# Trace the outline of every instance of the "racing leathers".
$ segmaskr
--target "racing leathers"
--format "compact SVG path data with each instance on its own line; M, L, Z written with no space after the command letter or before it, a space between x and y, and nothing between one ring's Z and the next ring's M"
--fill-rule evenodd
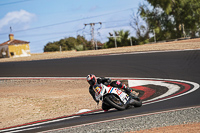
M111 79L109 78L101 77L97 79L97 83L94 85L89 87L89 91L94 100L98 103L97 104L99 103L99 98L98 100L96 96L95 96L96 94L94 90L96 87L100 87L100 85L101 83L107 86L110 85L110 86L119 88L125 90L126 93L130 95L132 95L132 90L125 85L125 84L123 85L120 81L116 80L117 81L111 81ZM109 110L111 107L112 109L112 107L104 103L102 103L102 109L105 110ZM133 101L132 102L133 104Z

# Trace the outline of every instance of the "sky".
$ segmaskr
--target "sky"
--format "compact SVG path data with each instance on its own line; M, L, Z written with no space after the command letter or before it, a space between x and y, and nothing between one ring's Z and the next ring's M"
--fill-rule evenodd
M2 43L9 40L8 36L10 33L14 34L14 38L19 40L28 41L30 42L30 49L31 53L42 53L45 45L49 42L59 41L61 39L68 37L75 37L78 35L84 36L87 40L91 40L91 34L90 25L85 26L84 24L95 23L94 29L95 27L94 34L95 40L101 41L103 43L107 41L109 36L109 32L114 33L114 31L125 30L129 30L131 34L130 36L135 36L135 31L130 25L132 15L136 14L138 9L139 5L145 2L145 0L0 0L0 43ZM102 24L98 23L101 22Z

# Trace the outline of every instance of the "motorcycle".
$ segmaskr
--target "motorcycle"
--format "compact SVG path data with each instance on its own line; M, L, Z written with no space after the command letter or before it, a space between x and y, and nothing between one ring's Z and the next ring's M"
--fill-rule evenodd
M100 87L96 87L95 90L96 94L96 98L100 100L104 103L118 110L124 110L130 108L134 106L135 107L140 107L142 106L142 102L140 98L133 94L131 94L131 96L124 92L118 88L104 85L105 84L100 84ZM129 103L131 99L134 99L134 104L129 104Z

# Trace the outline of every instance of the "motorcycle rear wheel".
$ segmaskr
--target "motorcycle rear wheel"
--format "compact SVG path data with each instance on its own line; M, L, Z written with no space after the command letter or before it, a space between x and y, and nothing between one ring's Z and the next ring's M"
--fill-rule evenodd
M121 111L126 109L126 105L117 97L116 97L113 95L109 95L104 97L104 101L110 105L118 110L120 110Z

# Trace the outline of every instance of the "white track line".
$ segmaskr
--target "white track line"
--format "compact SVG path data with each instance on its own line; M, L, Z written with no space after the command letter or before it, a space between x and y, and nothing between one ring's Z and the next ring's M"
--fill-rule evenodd
M154 85L163 86L168 88L168 91L165 93L155 98L145 101L146 102L153 101L158 99L163 98L167 96L169 96L180 90L180 87L177 85L166 83L162 81L157 81L141 80L128 80L129 87L143 86L146 85Z
M34 124L22 126L8 129L2 130L0 130L0 132L15 132L10 130L14 130L21 131L23 130L25 131L28 129L23 129L21 128L26 128L40 125L41 127L43 124L47 124L50 123L64 120L76 118L81 116L72 116L70 117L69 117L58 119L47 121ZM36 126L35 128L37 128ZM33 127L32 129L34 129Z

